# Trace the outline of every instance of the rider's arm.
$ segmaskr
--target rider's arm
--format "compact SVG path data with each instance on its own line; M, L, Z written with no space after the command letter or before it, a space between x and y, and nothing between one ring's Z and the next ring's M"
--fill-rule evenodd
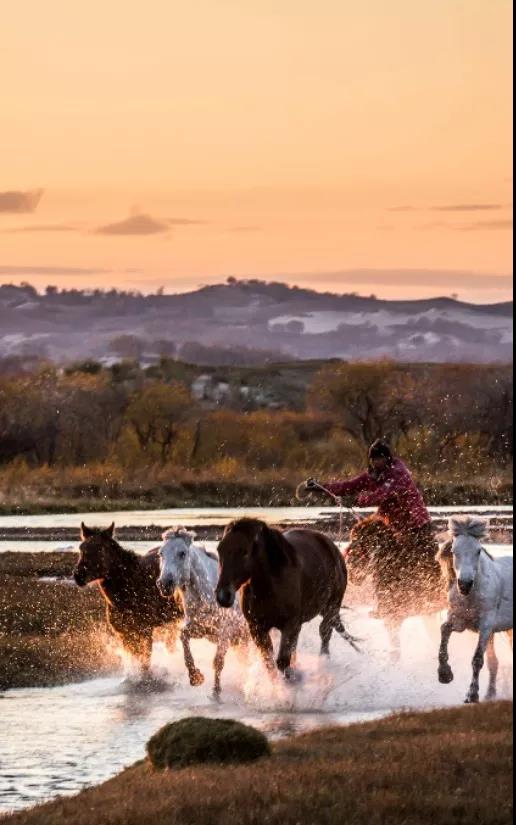
M386 481L379 485L374 489L367 491L363 491L358 498L358 504L364 507L377 506L382 504L393 495L397 495L401 492L408 490L412 482L409 475L401 474L392 474Z
M324 487L335 496L342 496L356 494L371 488L371 477L368 472L366 472L346 481L338 481L325 484Z

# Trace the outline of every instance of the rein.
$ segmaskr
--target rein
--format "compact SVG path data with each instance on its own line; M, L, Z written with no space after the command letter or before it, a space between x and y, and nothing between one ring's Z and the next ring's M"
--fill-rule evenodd
M339 526L338 541L342 542L344 534L344 510L343 497L334 494L318 482L313 479L312 483L314 487L330 498L334 500L335 504L339 507ZM355 521L360 522L363 518L356 511L352 505L347 509L349 509L355 520Z

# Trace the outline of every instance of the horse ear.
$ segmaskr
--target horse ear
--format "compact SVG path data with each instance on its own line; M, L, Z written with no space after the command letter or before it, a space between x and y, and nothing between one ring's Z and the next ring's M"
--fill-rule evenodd
M85 540L93 535L93 531L89 528L86 526L84 522L81 522L80 530L81 532L81 536L82 540Z
M113 538L115 528L115 524L113 521L112 523L109 527L102 531L105 536L111 539Z

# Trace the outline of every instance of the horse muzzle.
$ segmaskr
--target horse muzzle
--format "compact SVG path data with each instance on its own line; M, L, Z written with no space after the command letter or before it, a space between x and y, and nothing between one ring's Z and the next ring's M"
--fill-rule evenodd
M473 580L468 580L458 579L457 583L459 591L462 595L466 596L470 594L473 586Z
M164 580L158 579L156 583L158 590L160 594L163 598L171 598L174 594L176 587L175 582L171 579Z
M78 570L73 571L73 578L75 582L78 587L85 587L88 582L85 574Z
M234 604L236 593L235 589L231 585L226 587L218 587L216 591L216 596L217 602L221 608L231 608Z

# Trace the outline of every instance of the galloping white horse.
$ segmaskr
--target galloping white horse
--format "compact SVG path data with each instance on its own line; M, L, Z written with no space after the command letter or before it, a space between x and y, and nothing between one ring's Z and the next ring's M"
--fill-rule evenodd
M216 600L215 591L218 578L218 561L203 548L194 544L195 535L181 528L167 531L162 535L163 543L159 550L160 564L160 574L157 582L158 588L163 596L169 598L177 591L181 594L184 606L185 622L181 632L185 663L188 670L191 686L198 686L204 682L204 676L195 664L190 645L190 638L206 638L217 646L214 662L215 681L214 686L214 694L218 697L221 691L221 676L227 651L230 646L248 643L248 629L238 604L231 611L220 608Z
M439 654L439 682L447 684L455 678L449 664L448 643L453 632L473 631L479 633L479 639L473 660L473 677L465 702L474 703L479 702L479 677L486 651L490 677L487 699L496 697L496 684L498 665L494 642L494 634L506 631L512 643L513 613L513 557L493 558L481 544L488 531L488 523L481 518L469 516L460 516L449 519L451 540L441 548L438 557L448 582L448 617L441 629L441 644Z

